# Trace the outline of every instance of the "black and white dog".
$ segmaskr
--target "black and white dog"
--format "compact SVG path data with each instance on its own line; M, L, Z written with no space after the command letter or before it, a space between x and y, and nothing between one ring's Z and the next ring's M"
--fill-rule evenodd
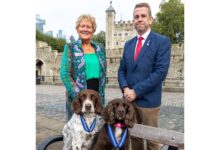
M90 150L95 136L97 133L102 127L104 123L101 118L101 112L103 108L101 102L101 97L96 91L92 90L82 90L84 91L80 92L72 104L73 110L74 112L72 117L64 127L63 132L64 140L64 145L63 150Z

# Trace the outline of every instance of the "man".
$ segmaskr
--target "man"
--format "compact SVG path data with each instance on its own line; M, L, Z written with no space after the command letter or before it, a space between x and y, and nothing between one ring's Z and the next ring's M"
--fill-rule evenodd
M151 31L150 25L152 24L153 20L150 7L148 3L140 3L135 6L133 13L133 24L136 30L138 35L125 43L123 55L120 64L118 71L118 77L119 85L121 89L124 94L124 98L132 103L134 101L137 106L138 112L140 113L141 121L142 124L157 127L158 125L158 120L161 102L162 88L162 83L166 76L168 71L170 60L171 44L169 38L163 36ZM143 150L142 140L136 138L132 138L132 150ZM160 150L159 144L152 141L147 141L147 150Z

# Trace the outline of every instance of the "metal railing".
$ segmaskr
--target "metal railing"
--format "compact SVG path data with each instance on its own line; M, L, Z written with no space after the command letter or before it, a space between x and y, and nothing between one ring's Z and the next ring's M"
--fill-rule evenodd
M39 84L62 84L60 77L61 76L39 76L37 77L36 78L36 83Z

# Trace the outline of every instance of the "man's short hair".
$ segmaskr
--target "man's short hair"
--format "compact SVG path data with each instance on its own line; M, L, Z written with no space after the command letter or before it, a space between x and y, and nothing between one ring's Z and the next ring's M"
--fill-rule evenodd
M149 16L152 16L150 5L147 3L143 3L145 2L136 4L134 10L137 8L144 7L148 8L148 12Z

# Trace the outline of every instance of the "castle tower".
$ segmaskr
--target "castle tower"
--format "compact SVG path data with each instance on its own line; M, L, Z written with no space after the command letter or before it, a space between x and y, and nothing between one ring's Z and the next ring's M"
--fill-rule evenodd
M112 1L110 1L110 6L107 8L106 13L106 41L105 46L106 44L106 50L108 49L112 49L114 45L112 44L114 44L113 41L114 28L115 16L116 13L113 7L112 6Z

